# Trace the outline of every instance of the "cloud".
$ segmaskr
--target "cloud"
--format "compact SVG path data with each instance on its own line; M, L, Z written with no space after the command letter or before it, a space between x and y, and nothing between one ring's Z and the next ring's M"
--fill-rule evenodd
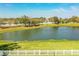
M79 9L79 7L71 6L71 8L70 6L71 10L78 11Z
M28 16L35 17L42 17L40 16L48 17L59 16L57 17L67 18L73 16L79 16L79 7L77 6L68 6L68 8L66 7L61 7L61 6L57 8L50 7L52 8L48 9L44 8L46 9L42 8L44 9L41 8L23 8L20 10L18 10L18 8L13 9L15 8L12 9L11 7L13 7L13 4L8 4L7 2L4 6L7 8L0 8L2 15L4 13L5 14L9 14L5 16L8 17L8 15L10 15L13 17L14 15L15 17L19 15L24 15L24 14ZM29 7L25 4L24 4L20 7L24 6L25 7ZM2 10L5 10L7 11L3 11L3 12L2 14ZM41 4L36 4L39 5ZM68 4L63 4L66 5ZM12 12L13 10L13 14ZM17 10L17 14L16 12ZM9 8L9 6L10 6L10 7ZM12 14L13 15L11 15L11 14Z
M44 16L49 17L56 16L64 18L66 18L74 16L79 16L79 7L73 6L68 7L70 8L59 8L48 10L35 10L35 13L33 10L32 14L38 17L40 16Z

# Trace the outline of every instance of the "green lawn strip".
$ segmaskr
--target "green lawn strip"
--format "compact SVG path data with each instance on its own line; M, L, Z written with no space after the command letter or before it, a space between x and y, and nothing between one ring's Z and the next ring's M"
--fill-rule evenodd
M79 41L71 40L73 41L67 40L40 40L36 41L17 41L16 44L17 42L19 46L20 46L22 47L18 49L21 50L79 50ZM0 45L4 44L13 43L11 40L11 42L9 41L0 41ZM15 42L14 41L14 43L15 43Z

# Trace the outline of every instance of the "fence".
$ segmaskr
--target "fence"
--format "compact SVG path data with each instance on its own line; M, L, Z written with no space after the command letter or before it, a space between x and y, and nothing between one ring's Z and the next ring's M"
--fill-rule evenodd
M0 56L79 56L79 50L12 50L14 51L8 50L10 51L6 50L8 51L0 51Z

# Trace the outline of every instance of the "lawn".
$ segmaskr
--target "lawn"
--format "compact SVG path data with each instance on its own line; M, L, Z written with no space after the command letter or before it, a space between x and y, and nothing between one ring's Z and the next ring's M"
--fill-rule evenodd
M42 50L72 50L70 49L75 50L79 49L79 41L75 41L61 40L56 41L58 40L48 40L46 41L29 41L19 42L18 44L23 47L19 49L23 50L27 50L25 49L31 50L35 50L33 49L37 50L39 49Z
M16 43L19 43L18 44L21 48L18 49L21 50L79 50L79 41L71 40L73 41L67 40L40 40L36 41L17 41ZM0 41L0 45L11 43L15 43L11 41Z

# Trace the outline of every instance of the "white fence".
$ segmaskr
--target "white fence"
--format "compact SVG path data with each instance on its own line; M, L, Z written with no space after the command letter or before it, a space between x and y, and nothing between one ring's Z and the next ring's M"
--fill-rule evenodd
M9 56L79 56L79 50L15 50L11 51L0 51L0 55L1 57L4 53Z

